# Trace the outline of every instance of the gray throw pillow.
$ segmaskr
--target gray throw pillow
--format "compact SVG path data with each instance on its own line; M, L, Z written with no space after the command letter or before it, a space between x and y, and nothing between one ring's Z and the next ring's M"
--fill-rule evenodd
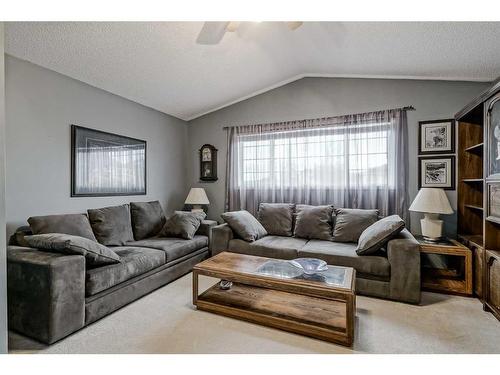
M132 224L132 228L135 240L140 240L154 236L158 234L164 226L166 219L163 210L159 201L154 201L150 202L130 202L130 211Z
M258 218L263 227L265 228L268 234L280 236L293 236L293 215L295 206L294 204L280 203L261 203L259 206Z
M34 234L61 233L83 237L95 241L97 241L90 224L89 219L86 214L81 213L79 214L66 214L58 215L36 216L27 219L33 233Z
M354 209L340 208L335 210L334 226L333 235L333 241L340 242L357 242L362 232L367 228L378 220L378 215L379 211L375 209Z
M376 222L364 230L359 238L358 245L356 252L359 255L366 255L373 254L381 248L404 229L405 225L404 221L397 215L391 215Z
M32 235L34 234L29 226L23 226L18 228L17 227L16 231L9 239L8 245L26 247L30 247L26 240L25 241L25 236Z
M267 231L255 217L247 211L243 210L239 211L227 212L220 215L224 220L239 237L248 242L252 242L257 240L267 235Z
M169 217L160 233L161 236L170 237L174 237L186 239L193 239L196 232L200 226L202 221L207 215L203 212L175 211L173 215Z
M332 239L332 225L331 227L333 207L329 205L318 206L300 205L296 205L296 217L295 222L294 237L309 239L315 239L331 241Z
M44 234L25 236L25 239L30 247L50 251L71 255L83 255L86 259L86 264L90 266L100 266L110 264L120 263L120 257L113 251L97 242L83 237L57 233L50 233L48 234Z
M107 207L96 209L88 209L88 213L91 225L98 242L106 246L120 246L134 240L132 231L129 204L125 204L119 206Z

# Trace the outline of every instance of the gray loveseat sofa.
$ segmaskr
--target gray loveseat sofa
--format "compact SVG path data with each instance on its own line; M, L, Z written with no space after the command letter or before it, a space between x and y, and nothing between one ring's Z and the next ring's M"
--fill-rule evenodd
M95 267L87 267L85 257L80 255L68 255L40 250L20 245L22 236L31 232L30 227L21 227L11 239L7 254L8 268L8 323L10 329L45 343L51 344L137 299L191 271L193 266L208 257L208 248L210 229L216 222L203 220L193 239L187 239L155 236L139 240L134 239L120 246L109 246L121 259L120 263ZM61 217L61 223L72 219L72 215L56 215Z
M386 243L383 249L372 255L360 255L356 254L357 242L338 242L325 240L298 238L291 235L267 235L253 242L245 241L236 234L227 223L213 227L210 242L210 248L212 256L224 251L281 259L292 259L300 257L309 257L322 259L331 265L352 267L356 269L356 293L359 294L416 304L420 302L421 293L420 282L420 257L419 244L413 236L407 229L403 229L397 236ZM274 224L276 232L276 225L280 223L277 220Z

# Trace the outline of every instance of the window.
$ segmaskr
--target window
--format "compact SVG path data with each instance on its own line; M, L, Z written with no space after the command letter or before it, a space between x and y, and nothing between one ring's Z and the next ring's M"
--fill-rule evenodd
M387 123L378 123L361 126L354 132L348 131L346 126L325 129L295 130L266 134L238 136L238 166L239 164L238 186L245 188L300 188L304 187L313 188L342 189L353 184L359 187L369 188L391 184L388 180L388 142L389 132Z
M332 117L227 127L228 155L226 163L226 210L231 211L243 209L257 215L260 203L267 202L319 205L330 204L335 206L365 209L378 209L382 216L396 214L407 219L408 142L406 110L402 108L382 111Z

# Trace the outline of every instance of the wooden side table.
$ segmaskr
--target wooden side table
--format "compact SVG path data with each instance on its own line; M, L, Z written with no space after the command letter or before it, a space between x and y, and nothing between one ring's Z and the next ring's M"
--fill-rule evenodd
M422 269L421 273L422 283L422 289L430 291L471 296L473 292L473 278L472 253L470 249L458 242L452 239L444 239L438 242L432 242L424 240L422 236L415 236L420 244L421 259Z

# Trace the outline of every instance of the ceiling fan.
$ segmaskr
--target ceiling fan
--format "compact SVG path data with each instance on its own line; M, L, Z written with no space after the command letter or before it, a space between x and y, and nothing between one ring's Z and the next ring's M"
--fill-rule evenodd
M205 22L196 40L197 44L212 45L218 44L221 40L226 32L235 32L238 28L241 22L235 21L223 21L221 22ZM292 31L300 27L304 23L299 21L294 21L292 22L285 22L289 28Z

